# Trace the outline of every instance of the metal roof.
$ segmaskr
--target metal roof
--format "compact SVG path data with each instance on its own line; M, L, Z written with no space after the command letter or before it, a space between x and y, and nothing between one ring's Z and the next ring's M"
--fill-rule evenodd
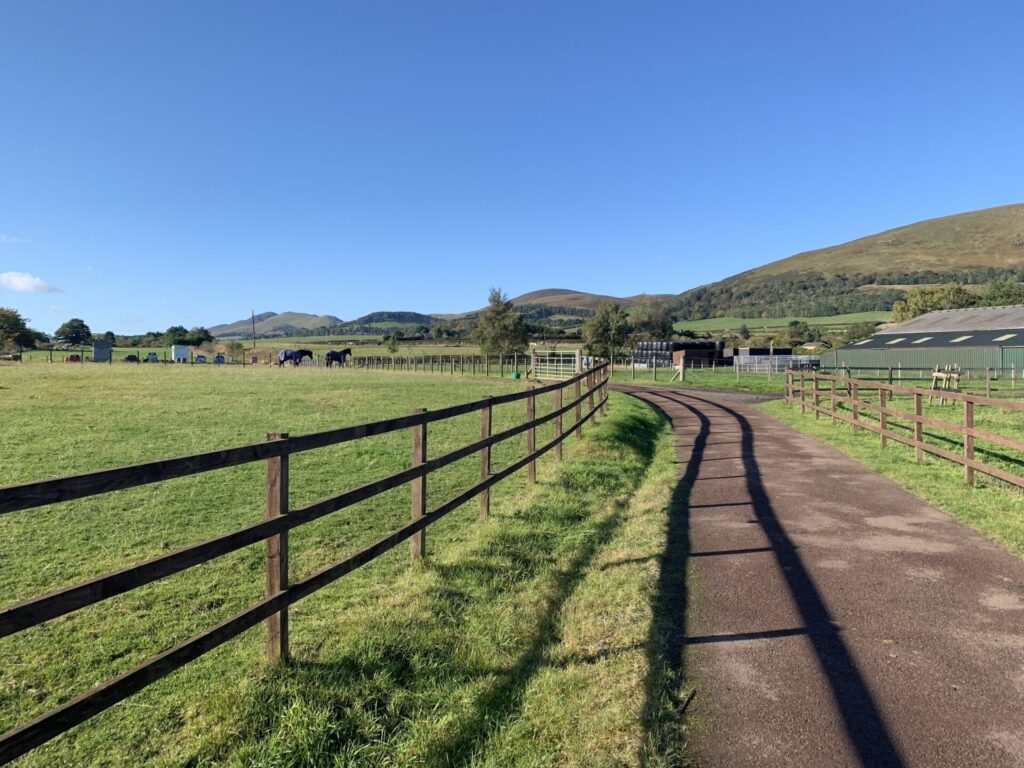
M982 331L993 331L1024 328L1024 305L1009 305L1004 306L958 309L933 311L880 331L877 335L902 335L918 333L934 333Z
M845 345L840 349L846 350L869 349L912 349L942 347L949 348L986 346L993 347L1009 347L1024 346L1024 327L977 331L968 330L940 332L894 332L890 328L884 333L877 333L863 340Z

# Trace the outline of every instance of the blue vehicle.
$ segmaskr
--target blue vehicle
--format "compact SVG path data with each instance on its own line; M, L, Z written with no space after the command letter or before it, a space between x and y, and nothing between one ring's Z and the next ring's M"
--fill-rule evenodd
M203 364L207 363L207 359L205 355L200 354L195 356L194 362L198 364Z

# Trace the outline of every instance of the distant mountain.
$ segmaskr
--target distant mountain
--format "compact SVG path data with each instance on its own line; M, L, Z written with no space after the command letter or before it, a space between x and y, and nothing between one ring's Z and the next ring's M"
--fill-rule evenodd
M565 289L554 288L534 291L526 293L511 299L513 305L543 305L595 310L603 303L609 302L616 303L624 308L628 308L644 302L651 302L669 298L672 294L643 294L635 296L622 298Z
M569 317L586 317L592 315L601 304L608 302L616 303L627 309L642 303L662 301L672 298L672 294L644 294L628 297L616 297L560 288L550 288L529 292L515 297L509 300L527 315L535 318L564 316ZM440 314L434 316L443 319L463 319L475 317L482 311L483 307L472 311L455 314ZM557 310L566 310L563 314Z
M317 315L295 312L276 313L272 312L265 312L255 315L257 336L291 335L300 335L325 327L329 328L343 322L340 318L330 315ZM210 327L210 332L217 338L252 336L252 318L245 318L234 322Z
M256 335L263 337L302 335L326 329L331 333L390 333L392 328L416 325L431 326L444 321L476 318L480 310L457 314L444 314L432 315L411 311L381 311L370 313L349 322L332 315L316 315L294 312L277 313L265 312L256 315ZM576 327L603 302L610 301L627 308L643 302L667 299L669 295L641 295L623 298L618 298L565 289L546 289L527 293L511 300L530 322L545 323L561 327ZM252 338L252 321L250 317L236 321L211 327L210 332L218 338L244 337Z
M378 325L388 323L402 325L428 325L436 321L433 316L409 311L381 311L368 314L354 320L351 324Z
M700 319L718 316L759 317L813 316L890 309L893 302L903 296L906 289L915 285L953 283L986 283L1001 277L1024 278L1024 204L1014 204L922 221L826 248L804 252L725 279L686 291L666 301L680 319Z

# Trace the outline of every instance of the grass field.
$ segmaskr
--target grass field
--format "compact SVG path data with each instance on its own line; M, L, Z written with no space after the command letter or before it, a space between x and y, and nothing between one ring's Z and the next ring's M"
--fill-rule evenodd
M673 368L658 368L656 380L652 369L637 369L632 372L628 366L618 366L613 374L613 381L621 383L653 384L675 388L700 388L734 390L761 393L775 393L782 394L785 390L785 373L772 374L771 378L765 373L740 373L738 377L733 367L723 367L715 369L687 369L685 382L669 381L677 370Z
M826 416L816 421L811 413L801 415L799 405L790 406L780 400L760 406L775 417L838 448L877 472L891 478L912 492L977 530L1003 544L1014 553L1024 556L1024 494L1006 484L976 473L976 488L965 486L963 467L941 458L925 455L921 464L915 463L913 448L890 441L885 449L880 449L878 436L862 429L856 436L850 426L840 423L833 426ZM979 429L1010 437L1019 436L1024 430L1024 414L979 406L975 410L975 425ZM975 458L1019 475L1024 473L1024 454L977 440L975 446ZM962 439L951 433L931 427L925 427L925 441L956 452L962 444ZM962 417L962 407L924 403L924 416L956 422ZM913 412L912 400L896 397L892 408ZM912 435L911 426L890 417L889 426ZM862 412L862 419L870 415Z
M520 474L494 488L491 519L481 522L472 503L427 530L427 564L410 568L404 545L292 608L292 666L271 670L262 660L262 628L256 628L22 759L21 766L237 765L258 766L395 765L656 765L676 762L681 741L667 686L657 625L657 557L664 547L665 511L676 473L671 438L660 415L625 396L615 395L607 420L569 441L565 463L541 460L539 485L529 489ZM0 434L0 485L262 440L268 431L309 432L512 391L514 382L423 375L313 369L11 365L0 368L5 428ZM255 602L264 588L261 544L0 641L0 732L25 721ZM261 518L264 466L254 464L0 517L0 536L8 543L0 563L0 585L5 605L146 559ZM409 434L402 432L294 456L291 463L291 504L304 504L408 466ZM404 487L291 532L291 577L302 578L407 520L408 490ZM473 457L431 475L427 493L432 506L472 483L479 469ZM479 416L472 414L430 427L430 456L469 442L479 433ZM523 419L521 402L495 409L495 431ZM495 448L496 468L522 453L522 439Z
M887 322L891 317L891 313L886 311L875 311L826 316L789 317L775 318L749 318L727 317L688 321L678 321L673 325L677 331L688 330L696 332L715 332L738 331L742 325L746 325L751 333L755 335L782 329L795 320L801 321L813 326L823 326L833 328L843 328L854 323L865 322Z

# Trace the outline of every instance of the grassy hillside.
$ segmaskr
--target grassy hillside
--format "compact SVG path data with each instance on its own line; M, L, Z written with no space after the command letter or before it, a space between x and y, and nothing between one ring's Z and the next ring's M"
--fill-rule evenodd
M924 284L985 283L1000 277L1024 277L1024 205L1016 204L928 220L889 230L839 245L803 253L682 293L668 301L681 320L708 318L722 312L739 317L774 317L887 311L908 287Z
M737 277L777 275L793 272L811 272L824 275L843 274L848 275L905 271L914 272L926 270L941 271L962 270L976 267L1017 268L1024 266L1024 204L1014 204L926 220L864 237L842 244L797 254L742 274Z
M603 303L610 302L617 303L625 308L641 303L666 299L670 296L666 294L642 294L630 297L615 297L565 289L544 289L523 294L512 299L513 305L543 305L595 310Z
M256 315L255 327L257 335L271 335L313 330L324 327L331 327L341 323L340 319L332 315L316 315L298 312L286 312L282 313L267 312ZM252 318L246 318L235 322L215 326L209 329L214 336L222 338L252 335Z
M756 318L724 317L681 321L674 323L677 331L686 330L711 333L737 331L744 325L753 333L772 332L785 328L792 320L800 321L813 326L822 326L832 329L844 329L851 324L865 322L879 323L888 321L892 313L885 311L874 311L826 316L786 316L778 318Z

